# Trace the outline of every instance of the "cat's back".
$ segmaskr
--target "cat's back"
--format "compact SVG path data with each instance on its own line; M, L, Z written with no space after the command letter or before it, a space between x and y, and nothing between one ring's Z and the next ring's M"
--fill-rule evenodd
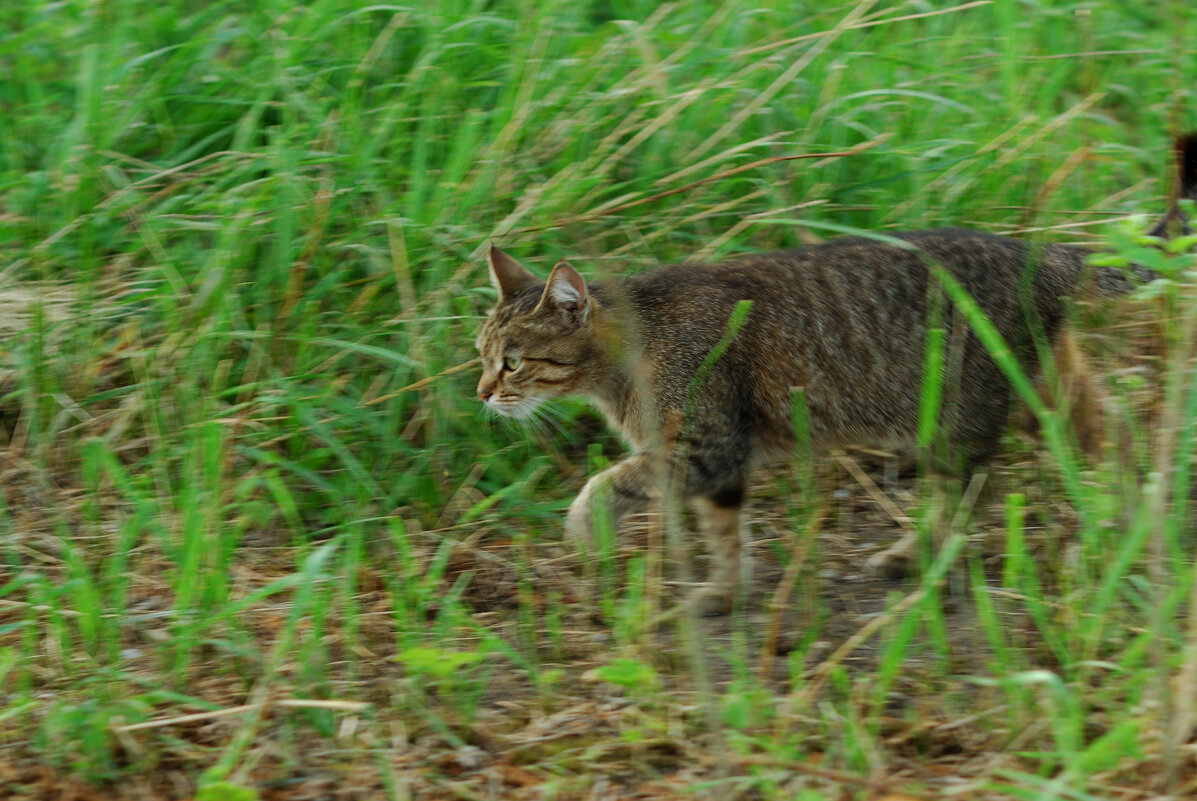
M826 282L842 279L861 289L901 283L924 283L929 264L941 264L967 286L1005 293L1011 279L1019 277L1034 261L1045 257L1055 272L1063 266L1070 268L1068 276L1057 276L1064 290L1084 256L1084 250L1059 246L1036 249L1019 239L958 228L946 228L893 234L880 237L846 236L820 244L740 256L722 263L683 263L663 266L631 278L628 287L659 302L667 302L676 296L701 291L716 294L725 292L747 298L782 287L817 289Z
M1022 315L1019 307L1026 295L1022 289L1030 285L1040 313L1052 316L1058 298L1073 292L1084 261L1084 250L1059 246L1035 248L1017 239L962 229L950 228L894 234L885 238L845 237L816 245L748 255L718 264L683 263L661 267L629 279L626 285L634 304L651 320L673 325L678 320L725 322L731 305L740 300L754 300L756 317L783 313L792 324L852 326L863 325L884 334L883 325L904 325L924 318L932 264L941 266L954 275L1001 328Z
M1032 296L1049 337L1063 315L1060 297L1071 293L1083 262L1083 251L1055 246L1037 249L1015 239L958 228L893 234L891 241L849 236L812 246L744 256L721 264L671 264L628 279L624 284L640 322L645 354L659 383L682 387L725 330L736 301L754 301L750 316L716 371L732 392L745 396L755 418L782 432L788 427L788 387L806 386L816 437L832 440L863 436L896 436L913 429L922 379L932 265L941 265L971 293L1022 359L1030 359L1033 349L1026 326L1025 299ZM967 335L963 362L977 393L986 395L1002 384L1001 376L971 332ZM953 317L949 311L940 323L951 330Z

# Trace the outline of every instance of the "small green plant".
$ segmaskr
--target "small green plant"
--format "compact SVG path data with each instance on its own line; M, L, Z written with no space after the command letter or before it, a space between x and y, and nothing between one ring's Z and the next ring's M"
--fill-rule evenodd
M454 742L462 742L455 730L469 727L486 686L488 647L485 639L476 651L454 650L434 645L417 646L405 649L394 658L404 666L407 675L405 684L407 700L433 728Z
M217 781L205 784L199 787L195 796L195 801L259 801L261 795L254 789L226 781Z
M477 664L485 660L486 653L478 651L451 651L431 646L420 646L403 650L396 658L413 674L427 678L448 689L452 689L451 680L462 672L464 668Z
M636 695L646 695L657 689L660 684L660 679L656 670L650 665L638 659L623 657L612 660L609 664L596 668L595 675L598 679L623 687Z

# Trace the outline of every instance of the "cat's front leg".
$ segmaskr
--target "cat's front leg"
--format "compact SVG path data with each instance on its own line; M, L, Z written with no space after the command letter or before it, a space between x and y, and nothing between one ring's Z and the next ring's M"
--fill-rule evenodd
M640 453L632 456L593 476L586 484L570 506L566 517L566 534L588 550L592 545L593 522L597 503L610 503L610 520L613 528L617 529L622 521L632 515L645 511L652 499L658 496L654 458L649 453Z

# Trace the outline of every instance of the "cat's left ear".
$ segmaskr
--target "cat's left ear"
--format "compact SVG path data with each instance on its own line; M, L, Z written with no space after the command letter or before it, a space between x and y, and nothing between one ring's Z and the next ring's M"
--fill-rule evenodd
M492 282L498 291L500 303L515 297L523 291L538 284L540 280L515 259L492 244L488 252L488 261Z
M569 263L562 261L554 267L548 279L537 309L549 309L555 312L561 321L571 328L579 327L587 318L590 307L590 297L585 279Z

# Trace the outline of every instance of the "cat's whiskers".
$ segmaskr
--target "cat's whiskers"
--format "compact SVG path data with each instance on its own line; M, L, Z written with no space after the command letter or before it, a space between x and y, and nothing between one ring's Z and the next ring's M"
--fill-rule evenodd
M544 402L546 398L531 396L521 396L509 400L483 404L488 416L502 418L505 426L510 430L526 431L530 428L543 435L559 435L568 440L572 439L568 430L562 424L566 416L564 411Z
M529 415L524 419L542 433L555 433L568 441L572 441L571 432L562 424L566 417L565 411L552 404L542 404L533 407Z

